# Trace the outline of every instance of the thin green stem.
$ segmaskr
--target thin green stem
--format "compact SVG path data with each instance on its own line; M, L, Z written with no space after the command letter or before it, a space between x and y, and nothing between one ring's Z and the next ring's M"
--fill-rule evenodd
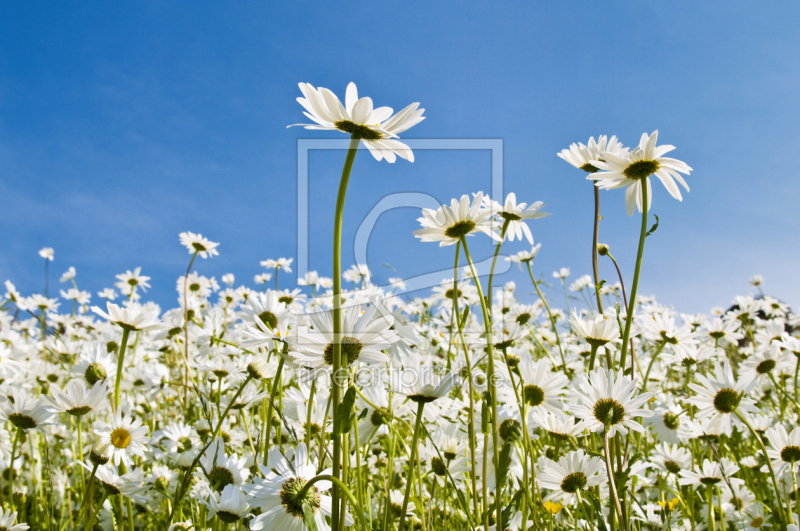
M340 182L335 211L333 253L333 334L334 338L333 345L332 384L331 388L333 413L334 419L338 414L341 390L339 380L339 372L341 368L341 298L341 238L344 207L348 183L353 164L359 145L360 139L354 135L351 139ZM338 480L341 474L341 435L333 433L333 452L332 475ZM339 494L338 490L335 486L332 490L332 529L338 530L340 521Z
M545 298L544 297L533 274L529 259L526 263L529 274L539 297L544 305L547 312L553 328L553 332L556 338L556 342L559 349L562 362L563 371L566 375L567 371L565 358L556 325L556 321Z
M424 401L420 401L418 405L417 414L408 463L408 474L405 493L400 514L399 531L403 531L409 498L413 482L414 472L414 464L416 459L418 440L422 424L423 418ZM424 507L420 506L418 510L423 511ZM421 481L420 477L417 481Z
M115 386L114 401L115 411L119 408L121 393L121 385L125 352L126 351L129 334L131 329L126 326L123 330L120 347L119 346L117 368Z
M642 199L642 220L635 268L630 300L626 317L626 322L622 340L621 360L625 360L627 351L633 317L635 310L635 306L644 248L645 241L647 234L648 202L648 176L641 179Z

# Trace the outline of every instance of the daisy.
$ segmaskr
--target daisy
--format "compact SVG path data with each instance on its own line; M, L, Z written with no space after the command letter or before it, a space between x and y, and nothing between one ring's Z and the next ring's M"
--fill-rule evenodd
M35 398L29 395L27 391L20 387L11 388L11 399L5 396L0 396L0 420L4 421L9 421L20 430L36 429L48 424L52 424L51 420L55 412L51 407L48 401L43 398Z
M766 450L771 463L777 478L792 471L791 468L800 462L800 428L794 428L789 434L781 424L776 427L770 428L766 430L765 435L769 442L770 448ZM765 464L762 468L762 472L768 472L769 468Z
M100 409L105 403L106 396L108 395L108 387L105 381L99 381L93 385L91 389L87 392L83 380L73 379L67 385L66 392L62 391L56 384L50 384L50 390L53 396L50 401L58 411L68 413L71 415L80 417L94 410Z
M682 200L681 193L673 178L689 192L689 187L678 172L688 174L693 170L683 162L662 156L666 153L673 150L675 146L667 145L656 147L658 133L656 129L651 135L643 134L638 147L629 152L603 153L601 159L591 161L592 165L604 171L590 174L586 179L598 181L597 186L604 189L610 189L626 187L626 206L628 214L632 216L635 204L642 212L642 182L646 182L648 189L648 211L652 200L651 186L649 177L654 174L664 185L667 190L675 199Z
M580 170L581 169L591 174L600 170L590 163L594 160L602 160L603 153L621 154L628 151L628 148L624 148L615 135L609 140L606 135L600 135L597 141L591 136L586 146L582 143L574 144L570 145L569 149L564 149L556 155Z
M557 439L564 440L569 438L582 436L585 429L585 423L570 416L562 415L555 415L547 411L534 411L532 417L535 423L541 428Z
M393 318L376 314L377 307L372 303L362 312L360 307L356 306L343 309L341 318L342 322L340 340L342 357L347 360L347 364L352 364L358 361L364 363L386 363L389 357L382 351L401 339L396 331L392 330ZM302 327L297 335L292 334L288 340L295 350L290 353L301 366L315 368L333 365L333 343L335 339L333 329L333 311L311 313L308 317L311 326Z
M534 259L538 253L541 247L541 244L535 244L530 251L521 251L513 255L507 256L505 258L507 261L514 262L519 264L520 269L522 269L522 263L528 263Z
M147 445L149 428L138 419L132 420L130 415L123 415L120 407L109 423L98 420L94 422L94 430L102 442L110 443L111 457L116 466L121 462L128 466L133 465L132 456L143 457L148 450Z
M98 466L95 472L95 476L107 492L109 496L117 495L121 495L130 499L134 502L141 504L148 502L151 498L145 494L150 488L147 484L144 484L144 471L140 468L121 476L120 476L111 468L107 466ZM91 472L95 468L81 461L76 461L87 470Z
M621 370L617 374L612 370L597 369L591 372L588 378L583 374L579 375L573 394L579 403L570 407L571 412L586 422L586 426L590 431L594 432L604 429L608 431L608 437L612 438L617 432L627 434L629 429L639 432L644 432L644 428L633 418L652 416L653 412L648 409L639 408L652 397L652 393L647 392L634 397L634 392L637 386L635 379L631 379L623 375Z
M367 97L359 98L356 86L352 81L346 88L345 106L328 88L319 87L318 89L307 83L300 83L299 87L305 97L296 99L306 110L305 115L316 124L293 124L307 129L328 130L338 130L351 135L355 139L360 139L378 161L384 158L391 163L395 163L396 155L413 162L415 157L409 147L396 139L398 135L425 119L422 115L425 109L418 109L419 103L414 102L392 117L393 110L388 107L373 108L372 98Z
M126 273L116 275L116 278L120 281L114 284L124 293L133 293L137 288L141 287L142 291L146 292L146 288L150 287L147 281L152 277L141 275L141 267L136 267L132 273L129 269Z
M773 379L779 379L781 374L789 374L794 371L795 367L794 360L790 357L782 352L780 343L772 343L768 347L759 349L752 355L742 362L739 369L743 379L752 379L760 383L763 381L769 381Z
M604 347L614 350L615 346L614 344L620 341L619 326L614 316L602 314L590 319L584 320L573 308L570 321L576 334L581 337L594 348Z
M682 447L677 444L673 445L666 443L662 443L653 447L653 454L650 460L658 468L664 472L668 473L677 474L682 470L692 469L692 455L687 449Z
M742 339L745 335L738 332L742 322L737 320L727 319L717 317L704 325L706 335L715 341L715 345L722 341L723 345L727 343L735 343Z
M221 494L214 492L210 494L208 501L203 503L209 508L207 520L211 520L215 516L226 524L232 524L242 519L248 514L250 507L247 502L249 497L241 493L240 487L229 484L223 489Z
M424 228L414 231L414 235L424 242L439 242L440 247L455 244L462 238L476 232L481 232L500 242L500 237L494 230L499 226L493 218L491 210L483 207L483 192L478 192L470 204L469 195L462 195L460 201L452 198L450 206L442 205L437 210L427 209L422 209L423 217L417 219Z
M538 470L537 474L541 487L552 491L542 501L547 502L555 500L564 505L571 504L579 491L598 486L604 482L605 466L600 457L592 457L580 450L570 452L555 462L545 457L541 458L537 464Z
M292 272L291 267L290 267L293 261L293 258L280 258L276 260L274 259L268 259L260 262L260 266L270 269L282 270L285 272Z
M744 413L759 413L754 400L744 397L756 384L752 378L742 374L737 382L734 376L730 364L725 361L721 363L716 362L714 374L702 375L698 374L696 377L700 384L690 383L689 387L698 394L688 398L688 402L698 407L697 417L710 419L710 426L718 426L723 433L729 436L732 432L732 413L737 409Z
M54 259L54 252L53 248L47 247L45 247L38 251L39 256L45 259L46 260L53 261Z
M569 378L561 372L553 372L553 367L549 360L542 360L534 361L531 355L521 357L518 367L519 373L521 377L522 395L525 404L535 412L549 412L558 416L563 416L563 394L569 382Z
M410 364L399 371L390 372L391 383L390 387L393 392L404 395L416 403L430 403L445 396L455 384L458 374L452 371L441 377L431 364L424 364L420 355L413 355Z
M683 412L681 408L675 404L672 403L665 406L661 406L656 408L652 417L647 420L647 424L651 426L662 441L675 444L679 442L679 432L681 425L681 419L680 417Z
M199 463L213 490L218 491L222 491L226 486L231 485L241 486L250 475L250 471L246 466L247 458L239 458L234 454L229 456L226 454L225 443L221 437L217 437L214 443L210 445L202 456Z
M725 481L729 482L733 485L741 485L745 483L742 479L731 477L740 469L735 463L726 458L722 458L719 463L705 459L701 467L697 473L691 470L681 470L679 473L680 478L678 481L679 485L684 486L689 485L697 487L704 486L713 486Z
M115 291L111 288L104 288L103 290L97 293L98 297L105 299L108 301L112 301L116 299L117 295Z
M144 307L135 308L131 307L122 308L114 303L107 302L107 309L108 313L102 311L98 306L91 306L92 311L110 322L130 331L147 331L156 330L162 328L163 324L159 319L157 313L149 311Z
M25 524L15 524L17 513L15 510L12 514L11 510L4 510L0 509L0 529L7 531L22 531L30 528Z
M185 246L192 255L198 254L205 259L211 256L218 256L218 252L215 247L218 247L219 243L212 242L201 235L190 232L184 232L179 234L180 243Z
M10 358L11 350L4 345L0 344L0 374L3 378L11 376L17 376L26 370L26 366Z
M301 496L301 492L309 480L318 475L316 463L310 460L304 443L299 443L295 451L293 466L282 457L273 467L262 467L265 478L254 477L254 484L245 485L244 490L252 498L251 503L261 510L261 514L254 517L250 524L250 529L256 531L264 529L279 529L287 531L300 531L305 529L304 519L305 509L310 509L319 531L329 531L330 527L325 518L332 514L332 501L330 497L321 493L331 488L331 482L322 480L315 483ZM349 514L345 512L345 525L352 525L353 521ZM319 473L330 474L330 468Z
M541 218L549 216L549 213L539 212L544 205L540 200L528 206L525 202L517 204L515 193L509 193L506 198L505 204L502 205L496 201L492 200L486 195L483 199L484 207L491 210L502 219L506 229L503 235L508 237L510 241L514 241L515 235L521 242L523 233L531 245L533 245L533 238L530 230L524 220Z
M262 331L280 337L286 337L289 328L295 321L294 316L289 312L285 303L280 301L280 293L272 290L268 290L263 293L256 293L249 297L246 302L241 308L242 312L240 316L245 323L250 324Z

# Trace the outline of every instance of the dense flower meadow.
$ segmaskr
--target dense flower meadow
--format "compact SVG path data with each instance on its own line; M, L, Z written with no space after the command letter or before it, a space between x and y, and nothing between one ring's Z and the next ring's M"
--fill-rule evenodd
M180 234L189 266L176 283L179 306L168 310L146 300L149 278L138 268L117 276L117 284L94 295L80 289L74 267L41 293L22 295L9 280L0 307L0 530L280 530L531 529L634 530L653 529L714 530L797 529L798 513L800 319L785 303L763 294L761 277L750 279L757 292L700 315L685 315L637 293L647 238L658 228L648 217L656 178L676 200L692 168L664 155L674 147L657 144L658 133L644 134L633 149L605 135L558 153L595 192L594 242L585 259L589 274L573 280L567 268L550 274L535 268L541 245L534 245L535 220L547 215L542 203L467 194L420 216L419 245L435 242L454 260L452 275L424 297L405 295L402 278L377 287L366 264L341 271L341 226L350 171L362 143L377 160L413 159L413 152L396 137L425 118L416 103L397 113L359 97L354 83L347 87L344 105L331 91L301 83L301 103L313 129L338 130L351 135L334 218L332 279L310 272L286 289L293 259L266 259L253 287L238 286L232 273L218 280L202 275L203 262L217 256L219 244L191 231ZM608 246L599 242L601 189L624 188L628 214L642 213L636 263L619 267ZM532 286L493 285L496 262L508 259L528 273L537 298L523 296ZM474 238L492 238L496 249L490 274L478 276L468 246ZM600 279L598 262L614 265L615 278ZM56 256L52 248L39 251L48 271Z

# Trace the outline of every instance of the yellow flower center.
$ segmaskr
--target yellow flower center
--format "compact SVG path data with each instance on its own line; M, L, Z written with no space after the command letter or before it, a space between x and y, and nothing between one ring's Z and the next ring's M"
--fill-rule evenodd
M131 441L131 435L126 429L122 428L116 428L111 434L110 438L113 445L118 448L123 449L129 445Z

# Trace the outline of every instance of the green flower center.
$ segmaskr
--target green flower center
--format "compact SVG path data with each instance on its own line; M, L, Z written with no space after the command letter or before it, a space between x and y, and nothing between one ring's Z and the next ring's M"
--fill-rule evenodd
M222 467L217 467L215 466L208 475L211 485L219 491L223 490L225 486L234 483L234 476L232 472L226 468Z
M96 363L91 363L85 371L84 376L88 384L92 386L99 381L104 380L107 376L107 372L105 368L102 364Z
M304 505L310 507L314 514L321 507L321 499L317 487L313 485L301 498L300 494L307 481L302 478L293 478L284 482L280 495L281 502L288 514L302 519L304 516Z
M431 468L433 472L437 475L441 477L446 476L447 468L443 460L438 457L433 457L431 461Z
M36 428L37 424L35 420L30 416L18 413L13 413L7 417L17 428L24 430Z
M567 493L572 494L584 488L589 480L583 472L573 472L566 476L561 483L561 490Z
M704 485L711 486L715 485L721 481L721 479L716 477L702 477L704 478L700 478L700 482Z
M499 215L504 219L508 221L518 221L522 219L520 216L514 213L501 211L503 212L499 212Z
M589 173L594 173L598 171L600 169L594 166L589 163L587 163L582 166L579 168Z
M286 304L287 306L293 302L293 297L284 295L284 296L279 297L278 302L280 302Z
M267 325L270 330L274 329L278 323L278 319L273 313L268 311L264 311L257 316L265 325Z
M346 361L348 365L354 363L358 358L363 347L361 342L355 338L346 336L341 339L341 347L342 361ZM324 361L329 365L333 366L333 343L329 343L324 350Z
M177 449L178 453L183 453L190 450L192 447L192 440L188 437L180 437L177 442Z
M118 495L122 492L115 486L104 482L101 482L103 486L110 496L111 495Z
M370 421L373 426L380 426L387 423L384 414L375 409L370 417Z
M236 522L240 520L240 516L234 513L227 511L218 511L216 515L219 519L225 523L230 524Z
M197 252L204 252L208 250L205 246L198 242L194 242L193 241L192 246Z
M514 419L507 419L502 422L499 428L499 433L503 440L507 442L512 442L520 439L522 432L520 423Z
M776 364L775 360L768 359L759 363L757 367L756 366L756 371L760 374L767 374L775 368Z
M722 331L714 331L709 333L709 336L714 339L720 339L724 337L725 333Z
M473 230L475 229L476 225L473 221L469 220L464 220L456 223L445 230L445 235L451 238L458 239L467 235Z
M785 446L781 451L781 457L784 462L788 462L792 463L800 461L800 447L794 446Z
M669 460L665 461L664 465L668 472L675 474L679 474L678 473L681 469L681 468L676 462Z
M92 411L92 408L89 406L81 406L73 408L67 410L67 413L71 414L71 415L80 417Z
M347 133L351 134L354 138L358 138L368 140L377 140L383 138L383 136L380 132L370 129L368 126L360 125L348 120L342 120L334 122L334 126L341 131Z
M623 170L624 175L629 179L638 180L648 177L660 169L660 165L657 161L647 160L641 160L631 164Z
M529 313L522 313L517 316L516 321L519 325L524 325L530 320L531 316Z
M732 412L736 407L740 400L740 396L736 392L736 391L730 388L725 388L718 391L713 401L714 406L719 412L727 414Z
M455 291L452 289L446 290L445 297L448 299L452 300L455 292L455 295L457 299L462 297L462 293L461 290L456 289Z
M528 385L524 387L524 398L526 403L532 407L535 407L539 405L544 401L545 395L544 391L539 387L535 385Z
M596 419L606 426L610 426L618 424L624 419L625 413L624 407L616 400L608 398L604 398L597 401L593 409L593 412Z
M678 415L672 412L668 412L663 415L662 419L664 424L666 428L673 431L678 429L680 425L680 419Z

